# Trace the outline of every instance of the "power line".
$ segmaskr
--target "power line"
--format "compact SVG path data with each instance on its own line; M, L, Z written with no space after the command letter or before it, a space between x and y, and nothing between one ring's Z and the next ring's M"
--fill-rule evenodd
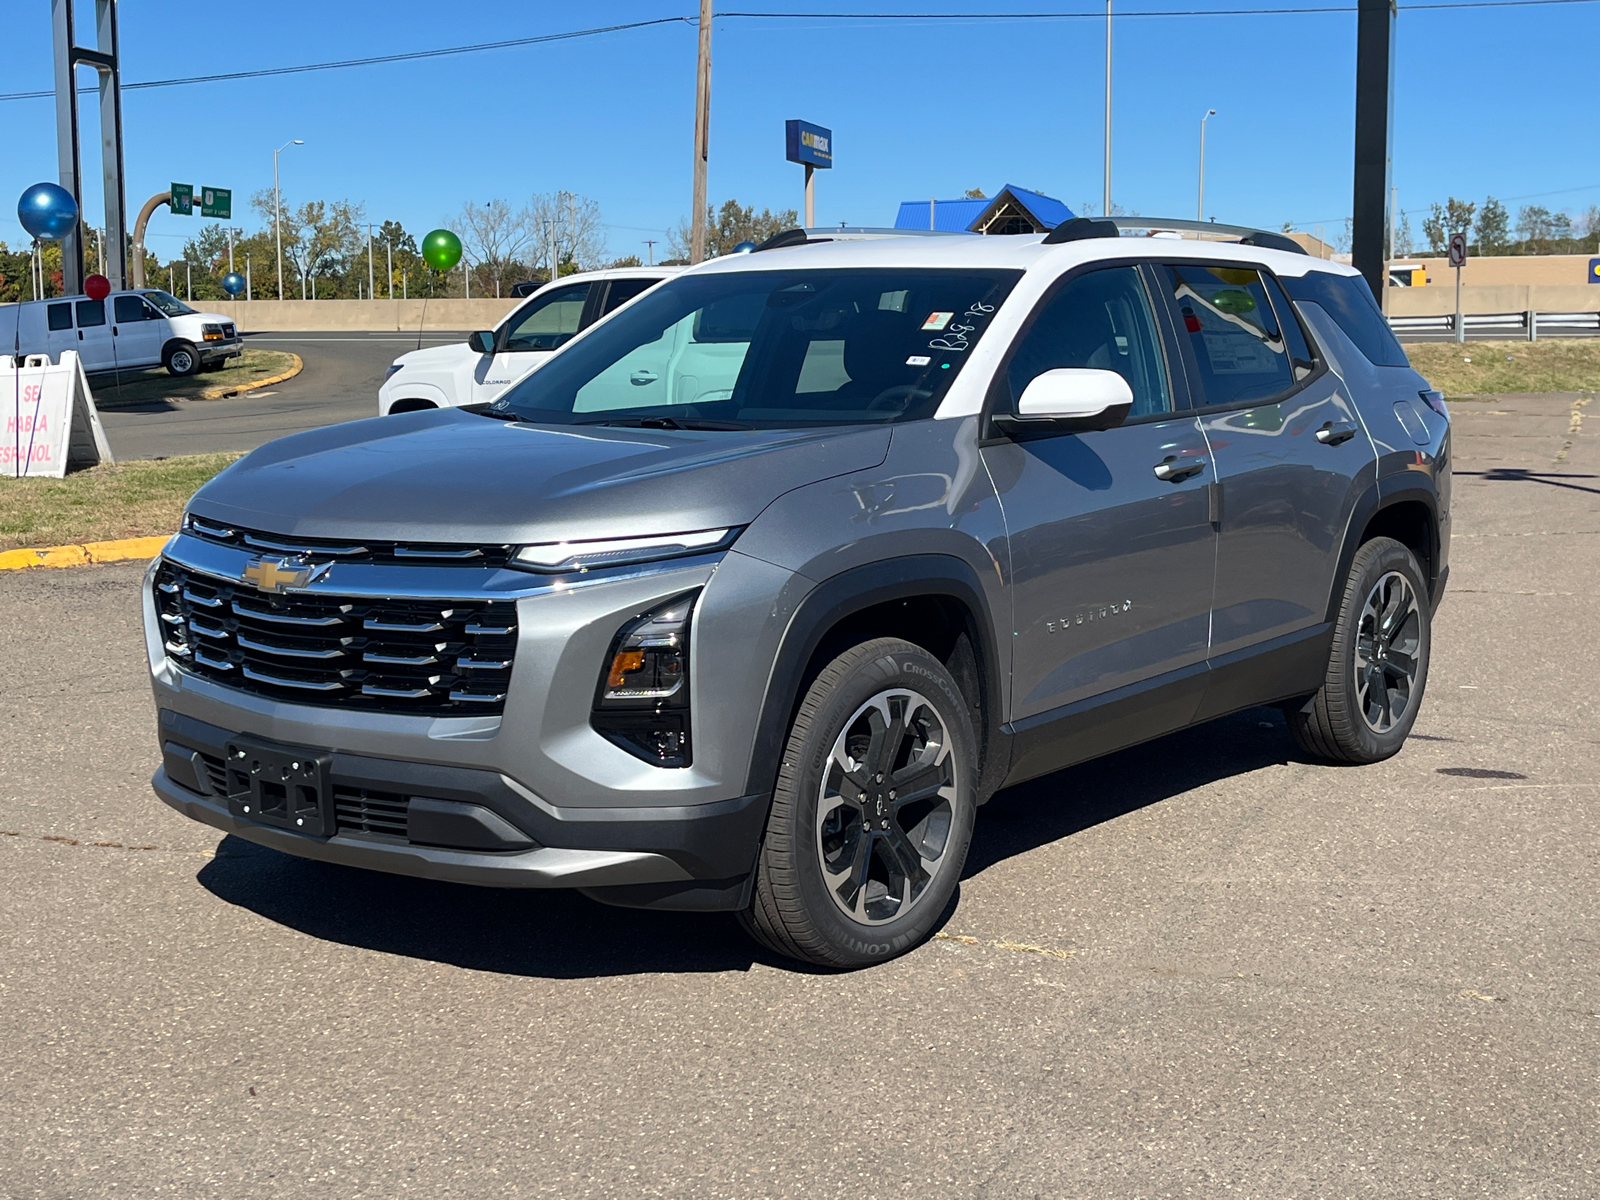
M127 83L121 85L124 91L277 76L412 61L486 51L529 46L675 23L693 24L688 17L665 17L653 19L494 42L317 63L218 74ZM56 94L53 90L0 94L0 101L47 98ZM95 89L82 89L92 93Z

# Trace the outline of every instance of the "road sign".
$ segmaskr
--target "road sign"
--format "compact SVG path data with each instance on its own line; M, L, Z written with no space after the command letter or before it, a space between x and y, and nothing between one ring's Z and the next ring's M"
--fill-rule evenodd
M1450 266L1459 268L1463 266L1467 258L1467 236L1465 232L1458 232L1451 235L1448 250L1448 260Z
M201 192L201 216L224 219L231 219L231 189L208 187L203 186Z
M193 186L188 184L172 183L170 187L169 211L177 215L192 215L193 209Z

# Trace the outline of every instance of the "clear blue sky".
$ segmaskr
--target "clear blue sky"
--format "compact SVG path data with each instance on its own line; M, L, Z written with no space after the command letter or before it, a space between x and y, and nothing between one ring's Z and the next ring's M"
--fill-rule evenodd
M574 190L600 202L614 255L636 252L689 212L695 31L685 23L547 45L295 76L127 92L124 96L129 215L172 180L235 188L237 224L250 192L271 185L272 150L291 137L306 140L281 157L286 199L348 198L419 233L441 222L467 199L523 201L531 192ZM766 207L800 207L801 168L783 161L783 119L797 116L834 128L837 167L818 176L818 223L891 224L899 201L1018 183L1078 204L1102 194L1103 20L909 22L725 19L715 22L710 194ZM1195 211L1198 120L1208 106L1207 212L1220 220L1267 226L1325 224L1331 237L1350 209L1355 22L1355 14L1125 19L1116 23L1113 199L1129 211L1187 217ZM1600 134L1593 119L1593 53L1600 40L1600 3L1542 8L1404 12L1399 19L1394 172L1402 208L1416 213L1434 200L1556 192L1531 202L1577 211L1600 202ZM452 6L403 0L214 0L206 4L125 3L120 7L125 82L409 51L695 12L694 0ZM28 183L56 177L53 99L0 102L0 239L21 243L14 200ZM7 0L0 22L10 66L0 93L52 88L49 0ZM874 11L977 10L978 0L827 0L724 3L722 7ZM200 222L161 214L152 222L151 246L165 259ZM98 224L98 155L92 131L84 155L91 218ZM1094 8L1094 0L1007 0L1006 11ZM1232 7L1284 0L1203 0Z

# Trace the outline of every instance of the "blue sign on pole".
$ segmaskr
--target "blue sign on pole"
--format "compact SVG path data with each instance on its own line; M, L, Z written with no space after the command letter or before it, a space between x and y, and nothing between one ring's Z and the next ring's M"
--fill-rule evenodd
M1600 284L1600 258L1591 258L1589 261L1589 268L1588 281L1592 284Z
M786 125L786 157L788 161L826 169L832 167L832 134L830 130L799 120L787 120Z

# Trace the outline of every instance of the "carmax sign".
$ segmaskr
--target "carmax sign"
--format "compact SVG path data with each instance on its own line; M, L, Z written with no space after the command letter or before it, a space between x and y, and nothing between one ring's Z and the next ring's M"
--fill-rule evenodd
M831 130L799 120L787 120L786 125L786 157L788 161L819 168L832 168L831 144L832 138Z

